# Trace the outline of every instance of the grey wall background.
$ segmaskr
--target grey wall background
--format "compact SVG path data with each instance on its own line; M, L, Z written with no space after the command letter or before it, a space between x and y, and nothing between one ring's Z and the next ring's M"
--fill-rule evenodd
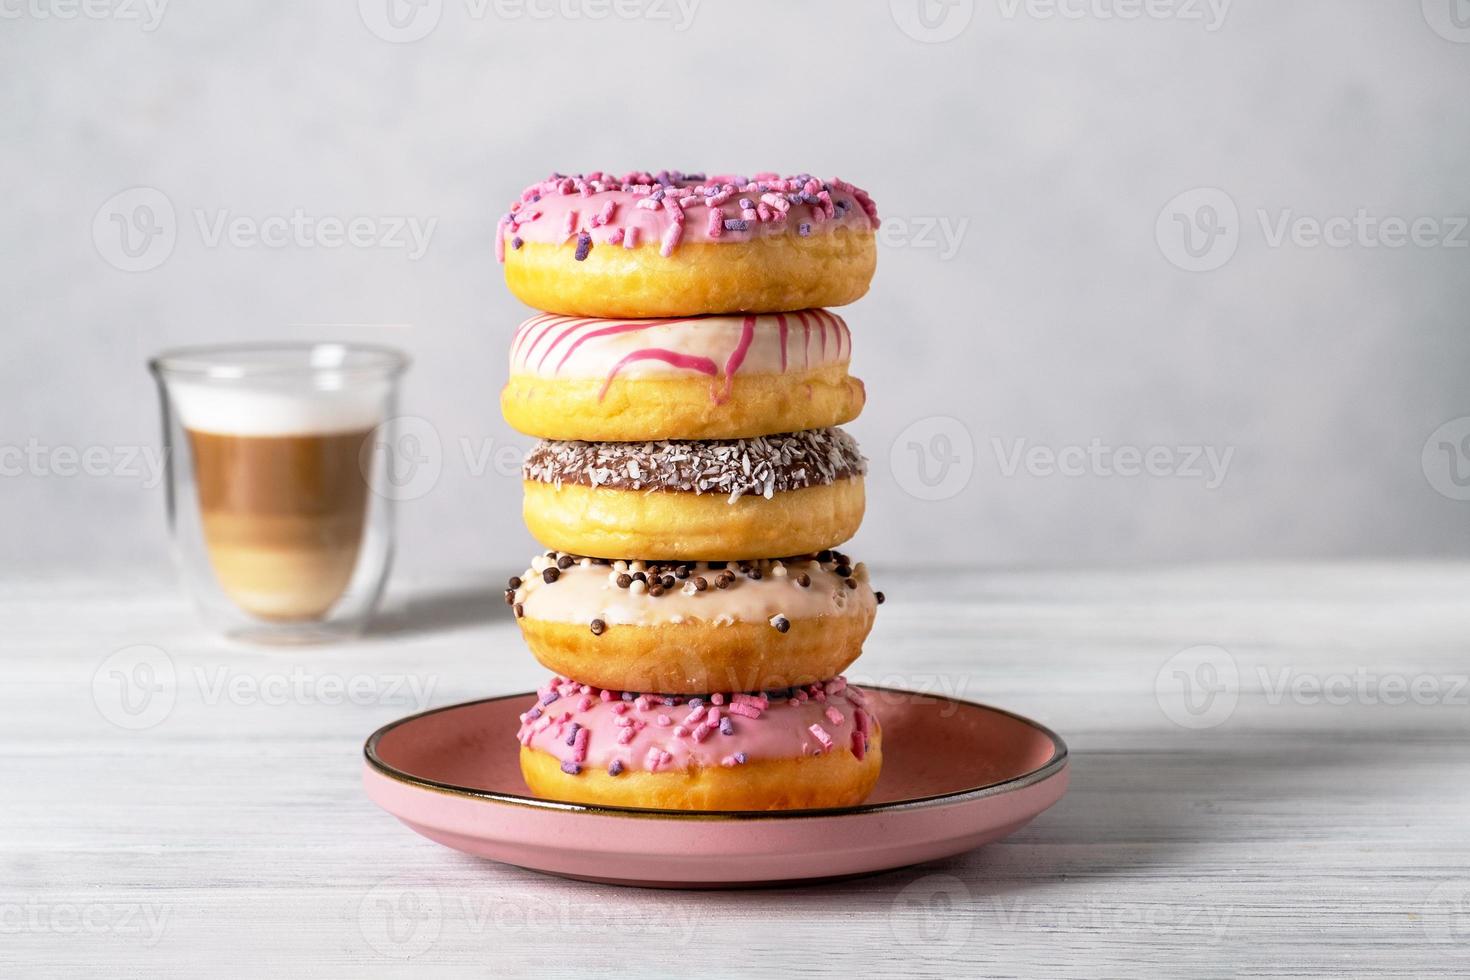
M1470 507L1449 466L1470 469L1470 316L1470 114L1470 12L1455 0L1176 0L946 0L843 3L550 0L378 0L261 4L99 0L83 11L61 0L6 6L0 30L5 324L0 545L7 569L164 566L162 491L123 464L136 447L157 449L157 406L142 361L165 345L240 339L352 338L401 345L416 357L404 409L431 422L445 450L434 490L403 505L401 564L411 572L467 565L520 567L533 545L518 521L519 481L473 461L484 450L526 444L498 419L506 342L525 311L506 292L490 251L495 217L524 184L554 169L809 170L867 186L888 222L873 292L846 310L870 407L852 427L873 460L868 521L854 549L876 561L1068 562L1470 553ZM299 210L310 218L435 221L421 257L401 248L211 243L205 230L223 214L254 224ZM1089 461L1079 476L1008 464L1018 446L1203 447L1231 460L1217 488L1171 459L1167 475L1111 476ZM1341 247L1272 238L1281 219L1351 217L1366 213ZM171 231L128 260L111 219L164 199L153 215ZM1420 243L1390 249L1367 219L1419 222ZM68 448L106 453L107 474L65 476Z

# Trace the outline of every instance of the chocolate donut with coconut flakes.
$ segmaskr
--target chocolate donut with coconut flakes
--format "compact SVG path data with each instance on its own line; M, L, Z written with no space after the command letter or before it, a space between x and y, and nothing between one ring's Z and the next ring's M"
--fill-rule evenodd
M710 561L769 558L820 551L840 545L855 533L863 518L866 462L853 439L839 428L826 428L739 440L661 441L631 443L542 441L528 454L523 468L524 518L533 536L548 549L610 560L633 555L645 560Z

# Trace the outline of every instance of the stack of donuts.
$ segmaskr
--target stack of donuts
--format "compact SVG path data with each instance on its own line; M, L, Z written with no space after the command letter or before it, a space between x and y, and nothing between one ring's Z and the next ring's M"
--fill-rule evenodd
M852 344L846 323L829 309L862 297L874 272L877 211L867 193L843 181L763 173L748 177L659 172L616 175L554 175L525 189L498 224L496 250L513 294L539 311L515 332L501 408L512 427L539 440L524 464L524 518L545 549L504 591L531 651L554 674L522 717L518 735L524 778L537 796L582 803L690 810L761 810L852 805L868 796L881 770L881 729L865 694L840 675L859 655L883 596L871 588L866 567L838 549L857 529L863 516L865 460L841 425L857 417L865 401L863 384L847 372Z

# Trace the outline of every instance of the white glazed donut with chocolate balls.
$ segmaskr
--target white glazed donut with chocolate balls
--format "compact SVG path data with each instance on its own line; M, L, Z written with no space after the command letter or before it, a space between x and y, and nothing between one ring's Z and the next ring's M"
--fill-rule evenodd
M855 533L863 517L866 462L853 439L839 428L827 428L738 440L628 442L580 442L542 441L528 454L524 466L524 519L534 538L552 550L604 558L636 556L646 560L707 561L766 558L821 551L845 542Z
M548 669L598 687L693 695L718 690L760 690L808 684L838 675L859 655L884 596L870 587L867 567L836 551L774 560L703 562L612 561L552 552L537 556L523 575L511 578L505 593L533 655Z

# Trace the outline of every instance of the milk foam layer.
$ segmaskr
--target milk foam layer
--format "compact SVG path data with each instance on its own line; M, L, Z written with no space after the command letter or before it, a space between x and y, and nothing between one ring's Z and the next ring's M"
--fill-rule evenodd
M193 431L245 436L286 436L335 434L371 429L385 421L392 384L385 380L363 381L355 379L350 388L290 389L263 383L203 383L174 380L167 387L183 427Z

